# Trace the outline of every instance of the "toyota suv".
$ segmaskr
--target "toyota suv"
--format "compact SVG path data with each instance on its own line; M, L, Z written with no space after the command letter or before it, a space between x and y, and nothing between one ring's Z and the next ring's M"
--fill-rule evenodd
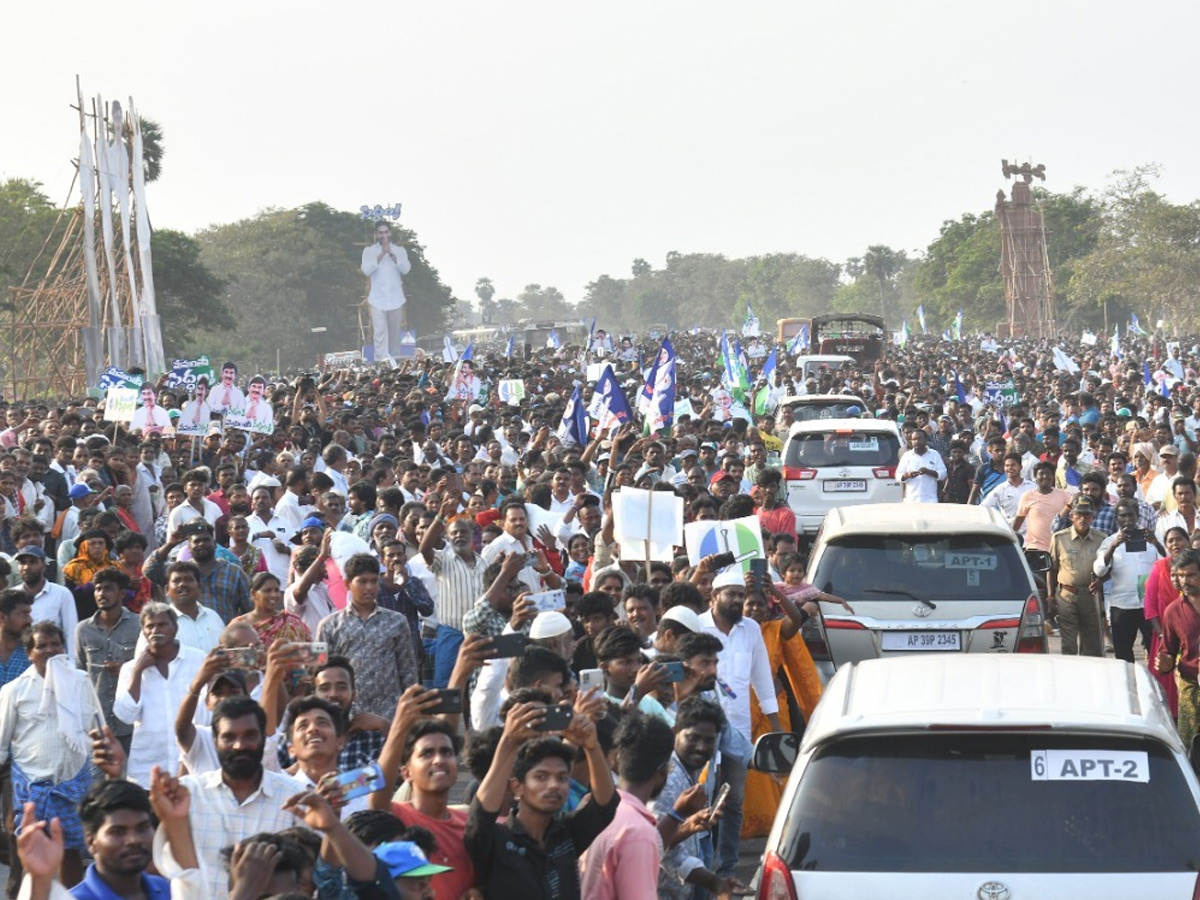
M1145 667L1103 658L929 654L914 660L880 659L844 666L834 675L800 739L789 733L764 734L756 746L752 767L774 774L790 774L755 880L758 900L800 900L853 898L988 900L1200 898L1200 784L1156 683Z
M834 665L882 656L914 656L943 653L1045 653L1047 649L1044 620L1036 584L1012 529L997 510L953 504L897 503L838 508L828 514L812 550L807 579L820 590L846 600L854 612L834 603L822 604L827 648Z
M815 534L828 512L834 508L858 504L900 502L904 488L896 477L896 469L903 442L896 423L889 420L872 420L853 418L836 418L797 422L790 428L782 457L783 489L789 506L796 517L797 531L803 534Z

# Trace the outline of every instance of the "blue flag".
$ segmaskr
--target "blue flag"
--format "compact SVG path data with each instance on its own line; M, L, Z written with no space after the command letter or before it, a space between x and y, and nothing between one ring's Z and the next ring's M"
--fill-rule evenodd
M810 332L808 323L802 323L800 327L787 347L786 352L791 355L797 355L803 350L808 348L810 344Z
M1168 385L1168 380L1165 376L1160 383L1160 391L1161 395L1165 398L1170 398L1170 389Z
M1150 387L1153 383L1153 378L1148 361L1144 361L1143 366L1143 377L1145 387Z
M638 400L638 411L644 416L644 433L654 433L672 426L673 422L676 385L676 359L674 350L668 338L664 338Z
M593 344L596 320L593 316L589 330L587 342L585 348L585 355L590 352Z
M923 303L917 307L916 313L923 335L927 333L925 315L923 309Z
M616 377L610 365L605 365L601 375L596 384L587 411L596 424L596 430L599 435L609 436L616 428L630 421L632 417L632 411Z
M462 361L469 361L473 360L473 341L470 341L459 358Z
M959 403L963 405L967 405L967 400L965 390L958 373L956 370L954 377L956 395Z
M557 430L557 435L564 446L574 446L583 447L587 445L589 428L587 411L582 401L581 390L577 384L564 410L562 420Z
M556 329L551 330L547 343L549 347L556 350L561 348L561 342L558 333Z
M1128 331L1136 335L1145 335L1146 333L1141 327L1136 314L1131 313L1131 322Z
M775 375L777 367L777 349L773 346L770 352L764 363L761 374L769 386L774 387L776 383Z
M514 348L514 336L509 334L503 354L505 358L511 358Z

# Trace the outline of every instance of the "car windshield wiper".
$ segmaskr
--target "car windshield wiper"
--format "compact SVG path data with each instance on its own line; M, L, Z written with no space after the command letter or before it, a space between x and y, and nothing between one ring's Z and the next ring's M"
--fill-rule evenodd
M937 608L936 604L929 600L902 589L874 588L867 588L862 591L864 593L873 593L894 594L906 596L918 602L923 604L933 611Z

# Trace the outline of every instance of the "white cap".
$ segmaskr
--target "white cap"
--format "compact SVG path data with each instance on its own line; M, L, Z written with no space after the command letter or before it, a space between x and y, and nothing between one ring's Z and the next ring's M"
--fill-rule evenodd
M730 586L745 586L745 578L740 562L723 568L716 576L712 583L712 589L715 590Z
M694 633L700 633L702 629L698 614L687 606L678 605L670 608L661 617L660 622L673 621L678 623Z
M537 614L531 623L530 634L531 639L542 639L556 636L572 631L571 621L562 613L557 611L545 611Z

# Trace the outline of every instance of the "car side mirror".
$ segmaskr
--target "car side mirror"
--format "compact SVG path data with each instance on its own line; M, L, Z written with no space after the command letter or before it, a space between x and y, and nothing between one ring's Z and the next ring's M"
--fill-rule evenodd
M775 775L789 775L799 755L801 741L799 736L790 732L773 732L762 735L755 743L750 766L752 770Z

